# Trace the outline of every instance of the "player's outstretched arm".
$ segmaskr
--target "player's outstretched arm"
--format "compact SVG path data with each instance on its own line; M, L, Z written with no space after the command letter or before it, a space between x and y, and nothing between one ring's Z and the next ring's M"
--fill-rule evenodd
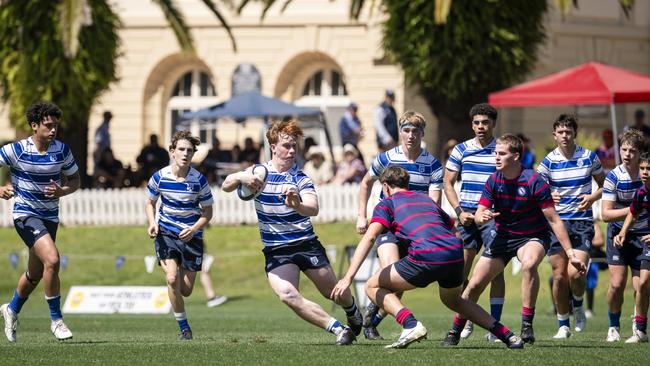
M558 240L566 254L571 264L583 275L586 271L586 266L580 259L575 256L564 224L553 206L550 206L542 210L542 211Z
M252 190L256 191L262 188L264 182L255 175L251 174L253 167L246 168L246 170L229 174L224 181L221 188L225 192L231 192L236 189L239 184L243 184Z
M375 180L368 171L360 183L359 198L358 214L357 218L356 229L358 234L365 234L367 227L367 219L366 214L368 201L371 193L373 183Z
M385 229L379 222L372 222L359 243L351 260L350 265L344 277L339 280L337 284L333 289L330 298L335 301L338 301L342 295L348 288L352 281L374 244L376 238Z

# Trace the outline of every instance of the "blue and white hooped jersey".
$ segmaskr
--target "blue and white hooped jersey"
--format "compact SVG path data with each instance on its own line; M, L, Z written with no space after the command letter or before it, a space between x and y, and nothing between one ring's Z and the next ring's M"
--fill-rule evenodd
M632 179L627 171L622 164L617 166L608 173L604 181L602 199L603 201L614 201L614 209L627 208L632 203L635 193L643 184L638 175L635 179ZM646 234L650 233L650 228L648 224L650 218L650 214L644 210L640 215L635 223L629 231L636 234ZM610 223L618 228L622 228L623 221L617 221Z
M62 174L69 177L78 171L74 158L68 146L59 140L52 141L44 154L39 153L31 137L5 145L0 150L0 165L11 167L11 177L15 193L13 211L13 219L28 216L36 217L54 222L59 222L59 198L46 198L43 192L45 187L50 185L52 180L61 186L62 182Z
M201 216L202 211L202 207L213 205L213 197L209 186L205 177L195 169L191 167L184 181L177 181L170 165L153 174L149 180L146 191L149 198L154 201L161 197L161 204L159 208L158 225L174 233L179 234L183 229L188 228L195 224ZM193 237L202 238L203 231L199 230Z
M408 190L428 194L432 191L441 191L443 184L443 169L441 163L425 149L421 149L421 153L414 162L409 162L402 149L402 145L379 154L374 160L371 166L370 175L374 178L378 178L385 169L391 165L397 165L407 170L410 177Z
M255 206L262 243L267 247L273 247L283 245L290 245L302 241L316 238L310 218L302 215L285 205L281 195L286 188L294 187L300 195L311 194L317 195L312 180L295 165L286 172L280 174L270 161L263 165L268 169L267 182L261 194L255 198Z
M446 169L456 172L460 172L461 182L461 186L459 200L460 207L471 210L476 210L486 182L492 173L496 171L495 149L496 145L496 140L494 137L491 142L484 147L478 145L475 139L471 139L458 144L454 148L446 164Z
M550 152L540 163L537 169L540 174L548 183L552 191L558 191L561 196L560 203L556 205L556 209L562 220L593 220L593 213L591 208L581 212L578 207L580 200L580 196L592 193L592 176L603 172L600 160L595 153L580 146L576 146L573 156L569 160L564 156L558 148Z

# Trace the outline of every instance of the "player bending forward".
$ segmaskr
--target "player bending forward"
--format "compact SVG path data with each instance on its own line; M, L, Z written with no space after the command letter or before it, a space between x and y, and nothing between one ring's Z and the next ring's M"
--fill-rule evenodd
M375 207L370 226L361 240L353 257L348 271L332 291L332 299L337 300L347 292L350 284L373 245L376 237L383 233L388 232L384 237L408 248L408 255L373 275L366 284L366 292L371 301L384 309L396 318L403 330L397 341L386 348L405 348L411 343L426 338L427 330L401 302L396 293L427 286L433 282L438 282L441 301L449 308L472 320L476 324L487 329L510 348L523 348L523 341L476 304L461 298L463 279L463 250L462 241L454 235L452 221L437 204L425 194L408 191L409 175L405 169L395 166L390 166L379 176L385 198Z

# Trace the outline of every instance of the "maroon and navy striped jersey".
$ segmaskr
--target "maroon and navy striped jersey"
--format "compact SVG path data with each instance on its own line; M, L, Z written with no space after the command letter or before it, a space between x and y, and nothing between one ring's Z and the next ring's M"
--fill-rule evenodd
M380 201L375 207L371 221L379 223L396 236L401 241L408 242L408 259L416 263L429 264L445 264L463 262L463 251L461 239L456 237L452 231L453 223L449 216L426 194L409 191L402 191Z
M530 169L524 169L517 178L510 180L505 178L500 171L493 173L486 182L479 204L487 208L494 206L493 210L501 214L495 218L497 229L497 235L502 237L515 238L532 236L549 230L548 222L541 211L554 205L549 186L539 174Z
M643 184L635 193L633 199L629 207L631 213L635 216L639 214L644 210L647 212L650 212L650 193L647 188ZM646 224L650 224L647 221Z

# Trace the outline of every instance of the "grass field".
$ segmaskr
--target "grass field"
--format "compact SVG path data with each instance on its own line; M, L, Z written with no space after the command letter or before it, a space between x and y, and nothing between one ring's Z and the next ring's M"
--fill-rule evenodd
M398 337L400 329L392 319L386 319L379 328L386 341L370 342L362 339L350 347L334 347L334 336L302 321L276 299L266 283L257 227L213 227L206 232L207 251L217 258L213 267L213 279L218 292L227 294L231 300L220 307L209 309L205 306L205 297L198 281L193 295L187 301L187 312L195 337L191 342L176 341L177 325L172 316L82 315L66 315L66 322L74 333L74 341L58 343L49 332L49 316L41 287L37 289L21 312L17 344L10 344L0 337L0 365L138 364L273 364L296 365L345 364L449 364L453 362L464 364L552 364L587 365L612 363L621 364L637 364L647 357L648 345L609 344L604 341L607 325L605 298L607 275L602 271L596 295L596 317L589 322L586 331L562 342L550 340L556 329L556 321L552 313L548 286L544 281L539 297L535 322L537 342L523 351L505 350L502 345L487 343L483 338L485 331L477 330L471 338L453 349L441 348L438 343L450 325L453 315L438 301L436 286L408 293L404 301L429 330L429 339L403 350L386 350L382 347ZM153 254L153 244L146 236L144 228L116 228L60 228L58 241L61 252L69 256L68 269L61 272L64 298L70 285L163 285L163 273L158 269L152 274L145 273L143 256ZM10 252L21 252L24 246L13 229L0 229L0 277L0 302L7 302L24 267L22 260L17 269L11 267L7 258ZM508 272L506 279L508 287L503 322L518 332L520 320L520 275L513 276ZM340 248L358 239L351 224L317 225L316 230L323 244L336 244ZM622 322L622 337L631 336L632 293L627 291ZM302 288L305 295L331 310L331 303L321 297L305 278ZM125 255L127 259L121 270L114 267L116 255ZM549 277L549 264L543 263L541 270L543 280ZM335 309L335 316L345 318L341 309ZM482 305L487 306L487 296L483 296ZM337 272L340 263L334 263Z

